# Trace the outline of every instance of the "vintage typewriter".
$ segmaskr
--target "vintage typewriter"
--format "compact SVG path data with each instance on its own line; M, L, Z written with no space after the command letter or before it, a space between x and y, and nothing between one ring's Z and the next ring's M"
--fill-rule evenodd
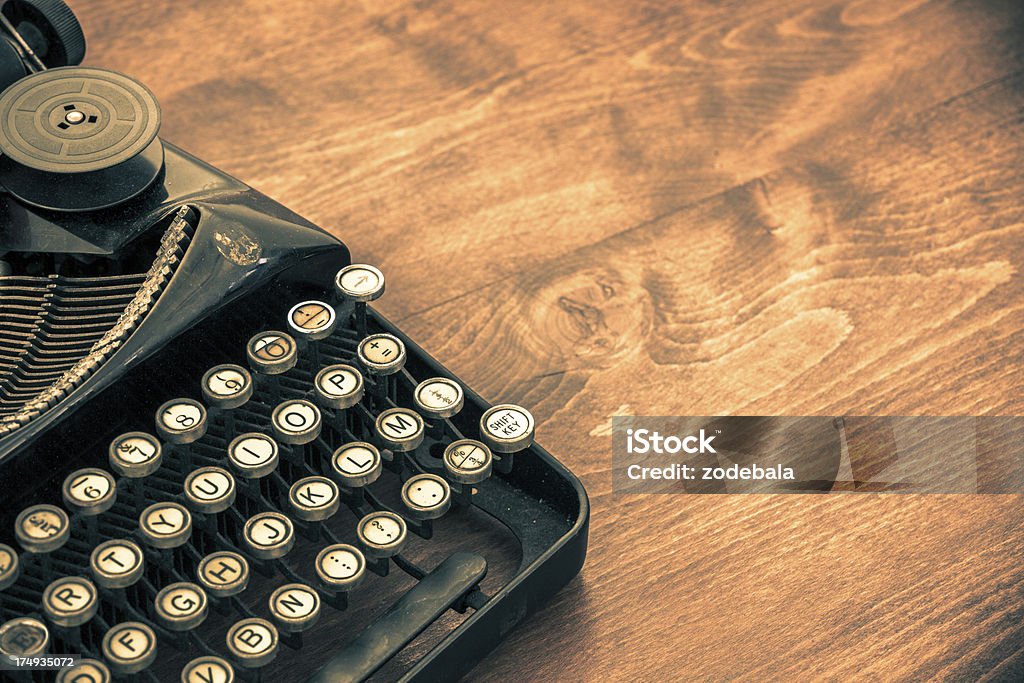
M306 220L159 138L160 111L154 96L134 79L108 70L80 67L86 43L71 11L58 0L11 0L0 7L0 414L0 679L88 683L123 680L223 683L238 681L452 680L464 674L580 570L587 549L588 501L578 480L534 442L534 419L526 408L512 404L488 405L368 305L384 293L386 277L374 266L352 263L347 247Z

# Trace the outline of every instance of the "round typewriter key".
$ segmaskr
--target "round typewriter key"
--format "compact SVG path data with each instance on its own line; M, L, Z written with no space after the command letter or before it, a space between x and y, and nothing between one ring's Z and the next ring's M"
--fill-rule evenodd
M59 548L68 540L70 525L67 513L60 508L47 504L38 504L29 507L22 511L15 520L15 534L20 545L29 552L40 553L50 552Z
M278 634L276 628L268 621L254 617L249 617L241 620L232 625L227 634L227 647L240 665L246 668L255 668L263 666L271 662L275 657L278 647Z
M271 418L272 426L276 435L282 442L295 445L305 444L314 440L319 436L322 424L321 414L318 408L310 402L303 399L293 399L280 404L273 411Z
M104 636L102 643L102 651L104 657L116 673L125 674L137 673L145 669L155 660L157 652L157 639L153 630L146 624L139 622L122 622L109 629Z
M245 433L232 440L228 447L229 462L235 471L241 476L248 479L260 478L267 475L276 468L278 461L278 447L276 442L269 437L258 433Z
M462 408L464 404L464 393L461 386L456 382L446 378L438 377L425 380L418 385L414 391L414 400L421 413L431 418L448 418L457 414Z
M129 432L116 437L111 443L108 451L111 468L121 475L130 478L140 478L150 475L159 468L162 457L162 448L160 442L152 435L142 432Z
M342 364L327 366L319 371L314 380L314 387L317 401L328 408L343 409L352 407L359 403L364 393L364 384L362 374L354 367Z
M20 566L19 557L16 551L8 545L0 543L0 592L14 584L20 573Z
M158 622L169 630L178 632L190 630L198 626L206 619L208 611L208 604L205 592L197 585L186 582L179 582L168 585L159 591L154 601L155 615Z
M307 521L323 521L334 515L340 507L340 497L338 487L333 481L321 476L311 476L299 480L291 486L289 493L289 501L293 514L300 519Z
M534 429L535 425L533 416L526 409L514 404L503 404L491 408L484 413L480 422L480 430L483 441L494 451L501 453L514 453L529 447L533 443Z
M406 360L406 350L403 342L395 336L383 333L368 336L360 341L357 350L357 356L360 362L371 375L391 375L401 370Z
M184 491L188 506L197 511L205 513L218 513L224 511L234 502L236 493L235 481L231 474L219 467L210 466L197 469L188 475L184 483Z
M64 627L72 627L79 626L89 621L96 614L99 604L98 593L93 583L84 577L71 576L60 578L50 583L44 591L42 597L43 610L48 619L56 625Z
M382 462L380 454L377 448L371 444L364 442L351 442L336 449L332 457L332 468L336 477L341 485L351 488L355 488L369 485L378 479L382 471Z
M190 513L184 506L173 502L160 502L149 506L141 513L139 522L142 534L148 543L154 547L165 549L174 548L182 545L187 542L191 534L191 528L192 522Z
M373 266L362 264L353 264L339 270L335 278L335 285L337 293L343 298L358 302L369 302L377 299L385 292L385 278L381 271Z
M78 661L75 665L62 669L57 676L56 683L108 683L112 680L110 670L104 662L94 659L84 659Z
M201 656L190 661L183 669L181 675L181 683L234 683L235 679L234 669L228 661L218 656Z
M357 527L357 536L364 549L366 555L375 558L388 558L398 554L405 545L407 538L407 528L404 519L397 514L387 511L375 511L362 518Z
M262 559L269 559L280 558L289 552L295 543L294 529L291 520L283 514L276 512L262 512L251 517L244 525L243 536L247 548L253 556Z
M201 560L197 570L197 577L200 584L208 591L218 597L226 597L238 594L247 588L249 577L249 566L244 557L237 553L230 551L222 550L208 554Z
M45 653L49 642L49 631L41 621L30 617L22 617L7 621L0 628L0 653L9 657L32 657Z
M159 408L156 414L156 428L158 435L167 441L178 444L188 444L200 439L207 431L207 416L205 407L199 402L192 399L178 398L166 402Z
M250 366L255 370L262 373L272 375L284 373L294 367L297 361L297 347L294 339L285 333L274 331L260 332L251 338L247 345L247 355Z
M382 442L392 450L403 452L412 451L421 444L424 438L424 421L416 412L406 408L391 408L378 415L375 423L377 432Z
M320 615L320 598L316 591L311 587L298 583L292 583L277 588L269 598L269 607L274 620L280 629L287 632L300 632L315 624Z
M475 484L486 480L491 474L493 461L493 457L489 448L481 442L470 439L462 439L449 444L444 451L443 462L446 472L451 480L463 484Z
M62 489L63 501L70 507L86 515L97 515L109 509L114 503L116 499L116 483L113 477L104 470L96 468L84 468L74 472L64 480Z
M337 320L334 308L324 302L316 301L305 301L294 306L289 312L287 318L290 330L299 338L311 341L323 339L330 336L335 329Z
M213 367L204 374L201 383L201 387L204 399L212 406L227 409L237 408L245 404L251 397L253 393L253 380L248 370L232 363Z
M90 566L91 572L96 582L109 589L123 588L132 585L138 581L144 570L144 556L140 547L130 540L124 539L116 539L103 542L92 551L90 559Z
M433 474L418 474L408 479L403 486L401 493L402 500L414 518L422 520L441 518L449 509L451 504L451 492L448 483L442 478Z
M365 577L365 559L361 551L356 547L346 544L333 544L320 551L316 558L315 567L319 578L326 587L332 590L348 591L357 587Z

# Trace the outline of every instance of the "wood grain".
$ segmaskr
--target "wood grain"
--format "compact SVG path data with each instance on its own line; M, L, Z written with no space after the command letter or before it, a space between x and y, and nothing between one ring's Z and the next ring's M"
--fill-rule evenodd
M590 557L582 575L473 673L473 680L1020 679L1024 674L1023 506L1018 496L619 496L611 494L609 417L624 414L1022 414L1024 233L1024 7L1015 2L765 2L593 3L184 1L142 4L81 0L73 2L91 42L88 62L134 74L150 86L164 105L164 137L240 177L345 239L358 259L380 264L390 278L381 309L485 397L523 402L538 415L540 441L583 478L594 503Z

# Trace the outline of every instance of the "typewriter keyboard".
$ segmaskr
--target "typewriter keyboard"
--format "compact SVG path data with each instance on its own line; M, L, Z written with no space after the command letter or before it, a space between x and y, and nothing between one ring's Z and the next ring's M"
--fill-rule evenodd
M406 366L407 350L399 336L370 328L366 306L385 292L384 274L370 265L351 265L338 272L332 289L313 299L296 301L272 329L253 329L247 343L229 353L237 362L221 362L195 374L191 391L165 394L146 408L153 421L114 434L97 464L60 473L51 497L18 510L10 542L0 545L0 653L23 658L74 652L78 663L59 672L8 669L0 675L31 680L97 683L124 678L210 683L258 679L275 660L304 668L301 677L276 670L274 680L301 680L329 661L339 680L362 680L442 616L478 609L490 598L480 585L489 567L482 555L464 549L448 554L427 568L406 554L411 545L430 541L438 524L472 506L479 486L513 470L515 454L532 446L535 421L524 407L502 404L479 412L466 429L464 388L450 376L414 376ZM358 631L327 634L334 647L318 660L301 655L303 642L329 614L345 611L354 595L376 592L384 578L402 572L409 589L386 600L397 605ZM135 404L149 398L124 395L119 400Z

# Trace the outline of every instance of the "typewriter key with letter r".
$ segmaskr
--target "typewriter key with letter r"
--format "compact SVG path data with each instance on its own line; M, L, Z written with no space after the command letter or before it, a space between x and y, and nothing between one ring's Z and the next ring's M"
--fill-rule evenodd
M69 576L60 578L50 583L43 592L42 601L43 610L47 618L56 625L64 627L75 627L86 623L96 614L99 604L99 597L95 586L83 577Z

